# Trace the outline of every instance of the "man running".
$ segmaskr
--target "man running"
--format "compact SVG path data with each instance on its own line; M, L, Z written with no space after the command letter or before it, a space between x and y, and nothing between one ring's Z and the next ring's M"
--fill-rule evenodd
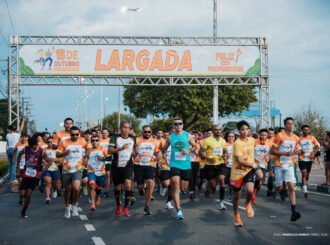
M284 181L288 186L290 194L291 210L292 212L291 217L291 221L296 221L301 217L300 213L295 211L296 203L296 197L294 187L296 181L294 174L293 159L294 155L299 153L298 149L299 145L299 138L293 133L294 127L294 122L293 118L289 117L284 120L285 129L276 135L271 151L272 154L276 155L275 162L275 180L276 192L282 191L282 182Z
M64 197L65 203L65 212L64 217L68 219L71 217L71 210L72 212L72 216L78 216L77 203L79 196L81 186L83 163L83 149L87 150L87 146L85 140L79 137L80 135L80 129L73 125L70 129L70 138L66 139L60 143L56 156L57 158L64 157L63 170L62 176L63 180L63 185L65 189L65 193ZM72 206L70 207L71 192L73 189Z
M164 139L164 134L162 130L157 130L156 135L156 139L158 150L161 150L162 146L164 146L166 141L165 137ZM163 192L166 190L162 188L160 177L160 170L159 165L157 165L156 170L155 180L157 184L157 191L160 192L162 191ZM162 159L161 160L162 162Z
M151 198L154 188L155 183L154 182L156 166L160 159L160 156L156 139L151 137L152 133L151 127L149 125L145 125L142 129L143 136L137 138L136 143L136 156L134 159L134 165L135 163L134 170L135 178L137 182L137 186L140 194L143 195L144 193L144 183L146 182L145 198L145 202L144 215L151 215L150 206Z
M100 197L101 191L105 184L106 170L105 161L108 154L107 149L100 145L100 140L98 136L92 136L91 140L92 148L88 149L86 155L88 162L88 181L90 189L90 210L94 212L96 208L95 205L100 205Z
M308 182L309 177L315 154L319 151L319 143L315 137L311 135L310 134L310 127L307 125L303 125L301 128L303 134L299 139L299 144L301 149L301 153L299 154L299 158L298 162L302 175L302 189L304 193L305 198L308 198L307 182Z
M258 191L260 190L264 176L266 175L266 171L268 163L270 159L270 150L272 146L271 142L267 139L267 130L262 128L259 132L259 139L256 139L255 142L254 153L255 163L259 165L255 172L257 178L256 179L253 194L252 200L251 200L253 204L257 204L256 200L255 198Z
M18 165L20 161L23 154L25 158L25 163L24 168L22 174L22 180L21 184L20 189L24 198L25 198L24 205L21 211L21 215L23 218L27 218L26 211L29 205L31 198L32 193L35 188L38 184L40 179L45 171L47 170L50 165L50 160L47 155L42 148L38 146L37 138L33 137L28 140L29 146L26 146L19 154L17 158L16 176L19 177L21 172L20 171L19 165ZM44 158L48 164L43 168L42 158Z
M175 204L177 211L177 219L183 221L184 217L181 210L179 191L181 186L181 192L186 192L190 178L190 168L191 170L190 153L196 150L196 144L191 135L187 132L183 130L183 119L179 117L175 117L173 120L173 126L175 131L167 137L165 145L162 151L164 155L170 145L171 147L170 172L171 176L171 187L173 192L173 196ZM191 144L192 148L189 148Z
M105 185L104 195L105 197L109 197L110 178L111 168L111 157L112 156L108 155L105 161L105 168L106 172ZM109 133L108 129L104 128L102 130L102 138L100 138L100 146L101 146L107 149L109 148L110 139L109 137Z
M120 127L120 134L112 137L109 146L108 153L113 155L112 171L113 175L114 190L114 194L117 206L115 212L117 217L120 217L122 214L120 198L120 194L121 186L124 185L125 187L125 199L123 213L124 211L124 216L130 216L128 209L128 204L130 200L132 193L131 194L132 187L133 173L134 167L132 159L134 151L136 144L136 140L134 136L129 135L130 131L130 126L128 122L121 122Z
M245 204L247 215L251 219L254 215L254 211L250 203L253 193L255 178L255 169L259 166L254 163L254 148L255 142L254 138L248 136L249 134L249 124L245 121L241 121L237 123L237 129L239 132L239 138L234 142L233 147L233 163L231 171L231 184L233 187L234 192L233 199L233 205L235 218L234 219L234 225L239 227L243 226L240 216L238 212L239 201L241 194L241 187L245 185L246 197Z
M221 136L221 129L219 125L213 125L212 128L213 135L204 140L202 144L200 149L200 153L205 160L205 170L206 178L209 184L205 193L205 197L210 198L210 193L211 189L216 189L217 180L220 184L220 197L219 210L226 210L226 207L223 202L225 193L225 185L226 167L224 159L224 155L226 154L226 144L225 140Z

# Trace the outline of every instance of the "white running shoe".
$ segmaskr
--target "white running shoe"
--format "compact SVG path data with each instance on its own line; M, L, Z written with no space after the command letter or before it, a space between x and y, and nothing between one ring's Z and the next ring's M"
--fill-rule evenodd
M224 201L220 201L218 209L221 210L226 210L227 209L223 202Z
M65 207L65 211L64 216L67 220L68 219L71 217L71 209L70 211L71 207Z
M52 194L52 198L54 198L54 200L57 196L57 190L53 190Z
M75 217L73 216L78 216L79 214L77 208L77 206L73 206L72 204L72 216Z
M166 202L166 209L173 209L174 208L171 203L171 201L167 201L169 202Z
M165 186L165 189L162 185L160 188L160 192L159 192L161 196L165 196L167 188Z

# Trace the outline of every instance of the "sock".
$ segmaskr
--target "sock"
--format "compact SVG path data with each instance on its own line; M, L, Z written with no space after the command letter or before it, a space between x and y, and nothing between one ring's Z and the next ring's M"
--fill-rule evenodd
M91 203L94 204L96 202L93 200L91 200Z
M139 189L139 193L142 197L144 194L144 192L142 188L140 191Z
M267 188L268 186L268 191L272 192L273 190L273 188L274 176L269 176L268 181Z
M127 207L131 196L131 191L125 191L125 200L124 207Z
M307 185L304 185L303 187L303 191L306 192L307 192Z
M167 201L168 202L170 202L172 199L172 197L168 196Z
M225 187L220 187L220 200L223 200L224 199L225 191Z
M295 206L297 205L291 205L291 209L292 213L295 213Z
M120 199L119 201L120 195L120 191L116 191L115 189L114 193L117 205L120 205Z

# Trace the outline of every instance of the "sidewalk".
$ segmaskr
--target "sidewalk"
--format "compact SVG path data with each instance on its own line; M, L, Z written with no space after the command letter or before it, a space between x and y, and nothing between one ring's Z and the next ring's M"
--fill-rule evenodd
M324 163L322 163L322 167L324 167L321 169L319 164L317 162L315 169L313 166L312 168L308 182L308 190L326 193L330 193L330 187L322 185L326 181L325 174ZM301 182L301 173L299 167L297 169L299 180L300 184Z

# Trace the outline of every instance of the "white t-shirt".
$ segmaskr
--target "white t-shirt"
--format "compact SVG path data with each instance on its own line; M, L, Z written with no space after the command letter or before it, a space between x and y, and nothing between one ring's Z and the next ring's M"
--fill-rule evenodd
M20 135L21 134L15 133L9 133L6 135L6 139L8 148L15 148L16 143L19 141Z

